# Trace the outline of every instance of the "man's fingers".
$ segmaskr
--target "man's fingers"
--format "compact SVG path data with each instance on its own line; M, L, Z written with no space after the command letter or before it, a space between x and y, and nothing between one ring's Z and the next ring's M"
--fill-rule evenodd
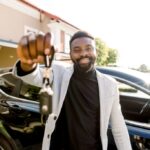
M31 60L30 53L29 52L28 37L27 36L23 36L20 41L17 49L17 54L19 58L20 58L22 62L27 63L29 62L30 64Z
M39 55L43 56L44 54L44 36L40 34L38 34L37 37L37 51L38 55Z
M45 55L50 55L51 43L51 35L48 31L48 33L46 33L44 41L44 51Z
M37 46L37 58L38 62L42 63L44 60L44 35L40 34L37 35L37 41L36 39L37 43L36 46L37 44L36 48Z
M37 59L37 50L36 39L36 35L33 33L32 33L28 35L28 41L29 45L28 50L30 56L33 60L36 59Z
M52 49L51 42L51 35L50 33L46 33L45 36L41 34L36 35L33 33L29 34L27 36L23 36L20 41L17 49L17 54L19 58L20 58L23 63L31 64L34 63L43 62L44 58L44 55L51 55L53 53L51 49Z

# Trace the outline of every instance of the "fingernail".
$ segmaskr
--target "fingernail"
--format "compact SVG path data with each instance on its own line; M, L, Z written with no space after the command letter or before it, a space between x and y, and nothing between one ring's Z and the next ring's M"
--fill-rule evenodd
M46 56L47 55L50 53L50 49L48 48L46 48L44 52Z
M32 64L34 62L30 59L28 60L27 61L28 64Z

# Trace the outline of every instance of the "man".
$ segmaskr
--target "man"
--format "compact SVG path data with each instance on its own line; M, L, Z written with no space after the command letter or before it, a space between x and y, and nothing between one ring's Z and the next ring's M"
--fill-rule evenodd
M112 131L118 150L131 150L131 146L127 129L121 111L119 101L119 95L116 81L115 80L100 73L96 71L94 64L96 57L96 51L94 39L91 35L83 31L79 31L73 35L70 41L70 55L73 62L73 65L69 67L65 67L61 65L53 63L52 69L52 73L50 75L51 79L53 73L53 89L54 93L53 98L53 113L49 115L46 123L45 132L43 140L43 144L42 149L47 150L107 150L108 141L107 136L107 130L110 122ZM20 41L17 51L20 61L16 65L14 72L16 74L27 82L40 86L42 85L42 78L43 72L39 69L38 62L43 62L43 54L50 55L51 53L50 49L51 45L50 41L51 37L49 33L44 36L40 35L36 36L32 34L28 36L24 36Z

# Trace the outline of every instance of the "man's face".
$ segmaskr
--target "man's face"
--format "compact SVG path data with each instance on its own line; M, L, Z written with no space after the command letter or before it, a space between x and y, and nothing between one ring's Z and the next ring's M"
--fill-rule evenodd
M96 58L96 52L95 45L95 41L90 38L86 37L82 37L78 38L72 41L71 46L70 54L71 58L74 63L75 66L79 69L84 72L87 72L91 70L92 69L93 69Z

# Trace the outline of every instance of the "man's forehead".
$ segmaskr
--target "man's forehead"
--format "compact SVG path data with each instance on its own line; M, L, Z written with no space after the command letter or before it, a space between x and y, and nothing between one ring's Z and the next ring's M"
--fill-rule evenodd
M77 39L73 40L71 45L74 46L72 47L79 45L77 46L84 45L95 45L95 41L92 39L88 37L82 37L78 38L75 38Z

